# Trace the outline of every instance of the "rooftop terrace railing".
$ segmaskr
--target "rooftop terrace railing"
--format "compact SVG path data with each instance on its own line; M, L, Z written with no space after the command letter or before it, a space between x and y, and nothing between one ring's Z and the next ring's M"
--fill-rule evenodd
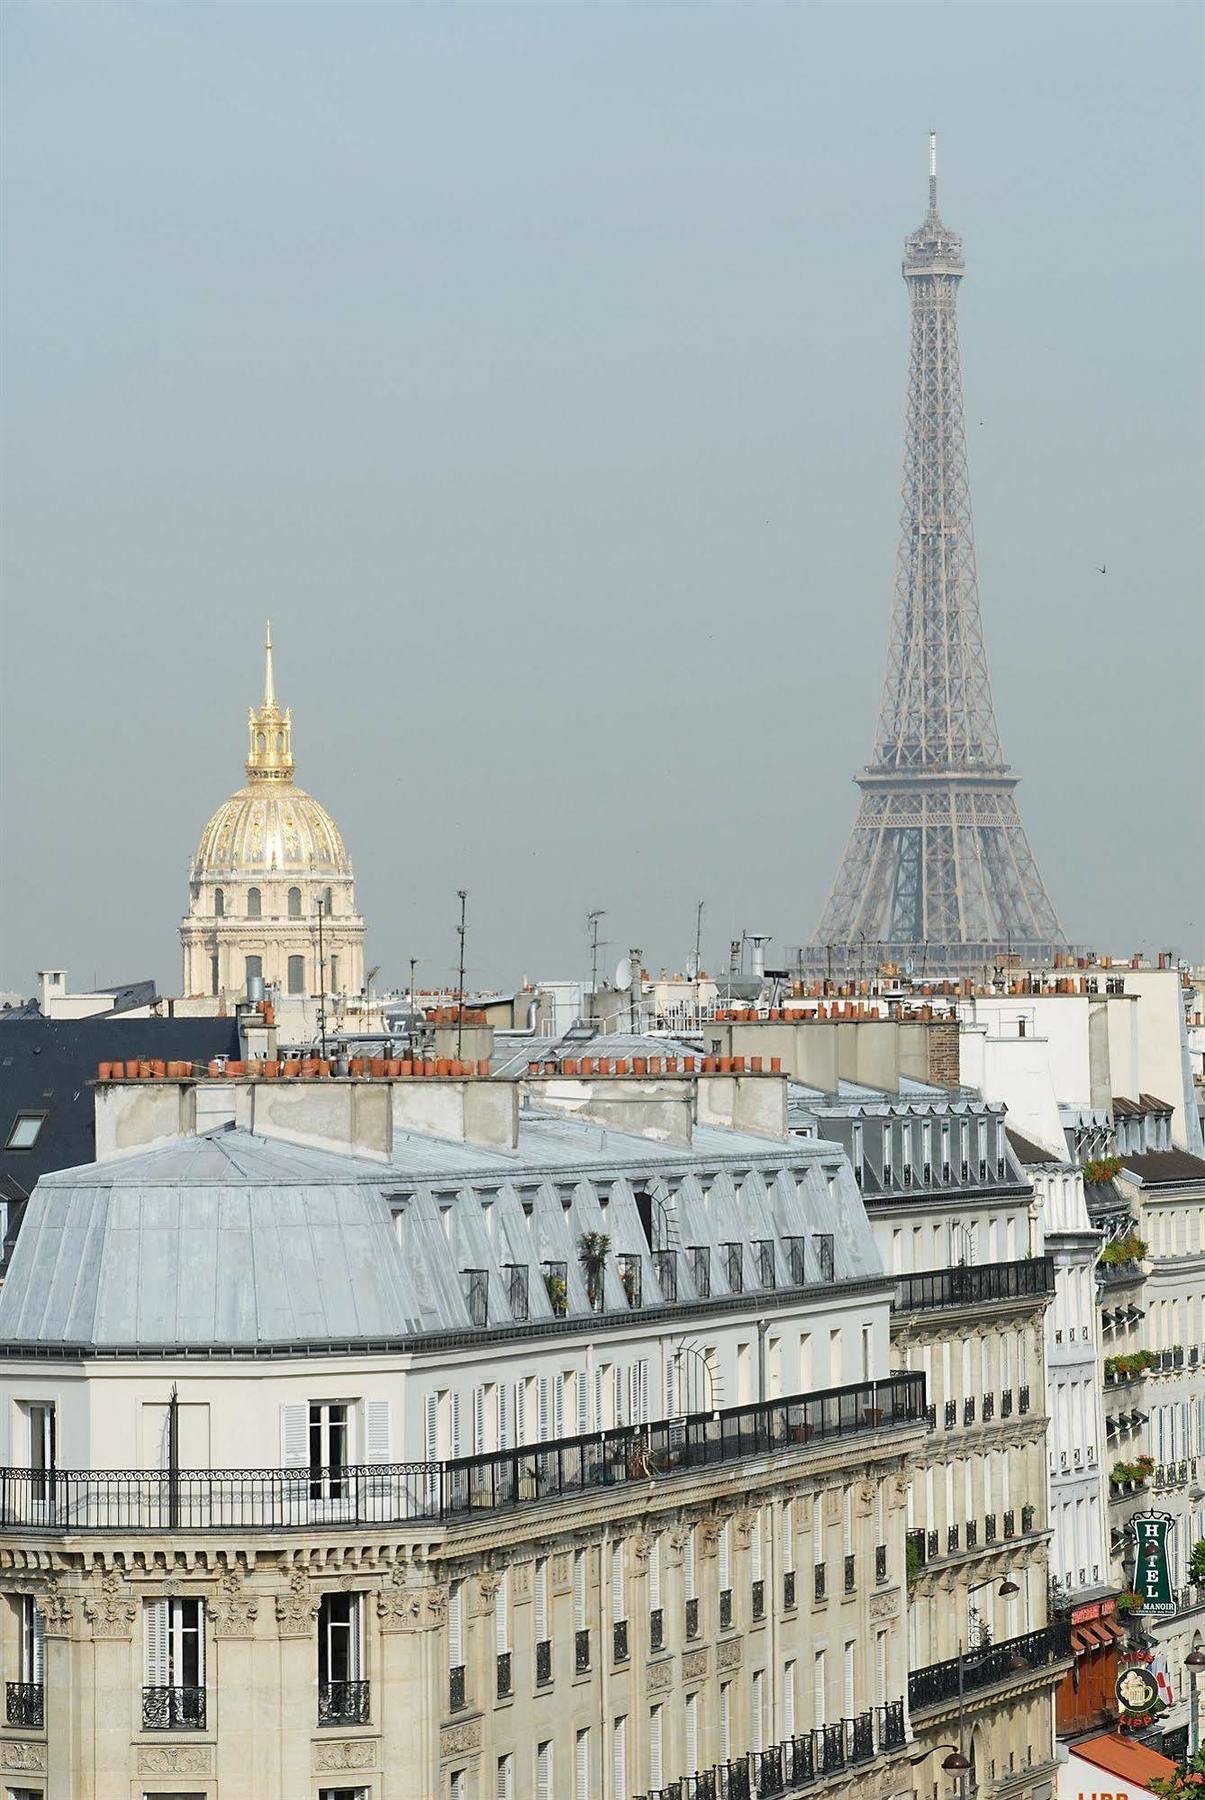
M925 1424L925 1379L921 1372L905 1372L869 1382L438 1463L351 1465L335 1469L281 1468L160 1471L0 1470L0 1530L63 1534L96 1531L280 1530L437 1520L453 1523L528 1503L547 1502L755 1456L791 1452L870 1432Z
M900 1312L973 1306L1031 1298L1043 1298L1053 1294L1055 1285L1053 1259L1044 1255L1014 1261L952 1268L897 1277L893 1311Z

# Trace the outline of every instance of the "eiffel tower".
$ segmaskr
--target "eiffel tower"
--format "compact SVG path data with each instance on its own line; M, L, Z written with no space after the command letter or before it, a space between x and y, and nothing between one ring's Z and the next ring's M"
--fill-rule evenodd
M884 960L948 976L978 973L1010 956L1041 965L1069 946L1039 873L1015 802L1017 779L1003 759L982 637L966 450L956 304L964 269L961 239L942 223L937 203L936 134L930 136L929 208L923 224L905 240L903 272L912 308L900 542L890 640L872 761L855 779L863 795L840 868L812 943L801 950L801 966L815 973L871 972Z

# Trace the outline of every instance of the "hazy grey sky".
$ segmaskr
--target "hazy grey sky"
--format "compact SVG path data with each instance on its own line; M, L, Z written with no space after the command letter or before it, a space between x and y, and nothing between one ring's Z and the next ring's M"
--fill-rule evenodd
M396 977L412 953L431 977L455 968L455 888L470 889L470 968L478 980L581 973L588 906L604 906L612 953L638 942L652 967L682 963L702 895L708 961L744 926L796 943L813 929L851 822L876 712L893 574L907 323L901 240L924 214L926 131L940 129L942 213L966 241L961 317L981 586L998 712L1030 837L1067 929L1102 948L1205 948L1202 851L1202 44L1197 4L271 5L6 4L3 10L3 985L30 991L35 967L62 962L75 980L153 975L175 992L188 862L207 816L241 781L247 705L257 697L263 615L272 614L280 696L293 707L299 780L333 811L354 857L371 961Z

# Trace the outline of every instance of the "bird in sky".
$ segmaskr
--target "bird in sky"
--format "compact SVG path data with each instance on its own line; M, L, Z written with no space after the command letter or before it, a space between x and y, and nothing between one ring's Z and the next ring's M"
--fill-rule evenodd
M1104 576L1107 572L1107 568L1105 564L1097 566L1097 572Z

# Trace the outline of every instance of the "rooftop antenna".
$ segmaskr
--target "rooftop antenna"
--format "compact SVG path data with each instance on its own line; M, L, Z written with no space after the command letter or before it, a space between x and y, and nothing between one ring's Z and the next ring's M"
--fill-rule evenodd
M937 209L937 131L931 131L929 135L929 207L931 212L936 213Z
M695 977L697 986L700 979L701 971L701 930L704 907L704 902L701 898L697 903L696 914L695 959Z
M265 709L273 707L275 703L273 662L270 623L270 619L266 620L265 638L265 666L264 697L263 702Z
M598 922L605 914L605 909L592 909L587 916L587 925L590 932L591 962L591 981L589 1015L589 1022L593 1025L595 1017L595 998L597 990L597 972L599 943Z
M326 1057L326 991L323 934L324 900L320 897L316 900L317 916L319 996L319 1011L318 1016L320 1040L320 1055L324 1061Z
M459 958L459 997L457 1043L457 1059L461 1058L464 1017L466 916L467 890L456 890L460 901L460 919L458 930L460 951Z

